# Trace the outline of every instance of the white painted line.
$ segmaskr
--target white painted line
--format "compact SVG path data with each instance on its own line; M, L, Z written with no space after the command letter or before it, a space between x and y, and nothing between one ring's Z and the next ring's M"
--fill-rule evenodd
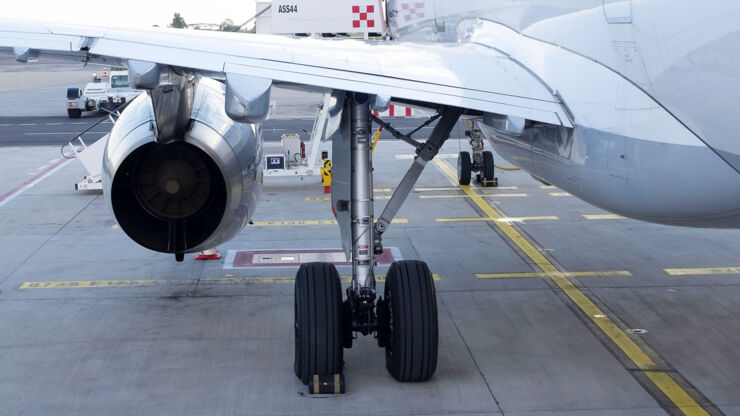
M21 124L17 124L17 126L35 126L38 124L34 123L25 123Z
M62 160L44 170L12 190L0 196L0 207L2 207L28 190L45 179L49 177L68 164L72 159L67 160Z

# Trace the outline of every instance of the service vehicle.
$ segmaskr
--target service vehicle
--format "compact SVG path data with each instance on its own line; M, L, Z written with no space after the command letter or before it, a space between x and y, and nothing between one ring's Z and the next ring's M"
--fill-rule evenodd
M103 81L95 73L93 76L93 82L87 84L83 90L79 88L68 88L67 93L67 110L69 118L80 118L83 112L88 111L111 112L123 104L132 100L138 96L142 91L133 89L129 83L128 70L112 70L107 82ZM106 78L107 71L104 70L103 78Z

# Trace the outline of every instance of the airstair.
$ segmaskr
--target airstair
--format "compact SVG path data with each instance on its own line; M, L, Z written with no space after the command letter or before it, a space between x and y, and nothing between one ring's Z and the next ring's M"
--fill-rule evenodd
M66 159L76 159L80 161L85 168L88 174L79 182L74 185L76 190L102 190L102 181L101 177L103 156L110 133L110 131L93 143L88 145L81 137L92 130L96 127L108 121L112 124L115 124L127 102L112 111L107 111L107 117L103 117L92 124L61 147L61 154Z

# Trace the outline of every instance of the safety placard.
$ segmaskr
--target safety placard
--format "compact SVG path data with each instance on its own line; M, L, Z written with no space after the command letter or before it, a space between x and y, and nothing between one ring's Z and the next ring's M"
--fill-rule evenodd
M380 33L385 32L385 18L381 0L273 0L272 7L272 32L277 34L310 33Z

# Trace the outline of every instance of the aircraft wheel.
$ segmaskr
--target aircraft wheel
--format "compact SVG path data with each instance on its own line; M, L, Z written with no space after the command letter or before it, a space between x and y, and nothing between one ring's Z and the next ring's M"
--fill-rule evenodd
M80 109L69 109L67 110L68 114L68 117L73 119L80 118L82 114L82 110Z
M295 343L294 370L296 375L304 384L308 384L314 374L327 376L342 373L343 365L342 299L340 278L334 265L327 263L308 263L300 266L296 276L295 287L295 307L294 311Z
M497 181L495 177L495 171L494 160L492 152L488 151L484 151L482 155L483 157L483 169L482 180L483 186L490 187L497 186Z
M420 382L429 380L436 371L438 351L438 324L436 294L432 275L426 263L419 261L399 261L392 264L388 273L384 293L385 297L383 306L387 309L387 332L389 339L384 342L386 349L386 366L391 375L397 380L403 382Z
M461 185L469 185L471 178L472 164L471 157L469 152L464 151L459 153L458 157L457 166L458 183Z

